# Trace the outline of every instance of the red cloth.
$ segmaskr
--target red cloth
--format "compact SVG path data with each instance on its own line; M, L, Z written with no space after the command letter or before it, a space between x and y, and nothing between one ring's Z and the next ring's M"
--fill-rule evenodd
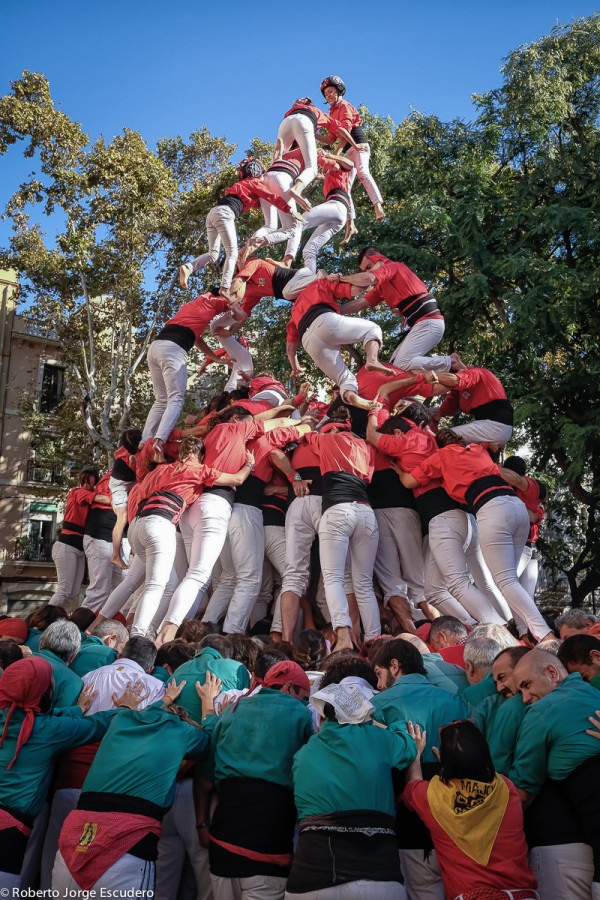
M0 637L11 637L17 639L21 644L26 641L28 634L28 627L26 623L22 618L14 617L10 617L0 620Z
M14 828L28 838L33 830L21 822L5 809L0 808L0 833L5 830Z
M300 98L294 102L293 106L284 114L284 119L285 118L302 110L310 111L316 120L316 129L325 128L332 131L335 127L335 125L332 121L330 116L324 113L318 108L312 104L306 102L305 98Z
M264 390L274 390L282 394L287 398L287 392L284 386L272 376L268 375L259 375L251 379L249 387L250 396L251 400L256 394L261 392Z
M364 365L357 373L357 379L360 396L370 400L375 399L378 395L379 390L383 385L401 378L409 378L413 375L386 362L387 367L392 370L394 374L387 375L382 372L374 371L368 371ZM427 383L423 374L418 374L416 383L404 389L400 388L389 396L386 401L386 406L391 409L404 397L416 395L427 398L433 396L433 385Z
M407 432L397 435L382 434L379 440L378 449L393 459L398 460L400 467L406 471L411 471L422 462L426 460L437 451L437 444L434 437L428 431L416 427ZM429 490L442 486L441 477L437 478L431 477L428 481L414 491L414 496L417 497Z
M276 449L281 449L290 443L300 440L301 434L295 426L281 426L273 429L249 444L248 449L254 454L255 460L252 475L268 484L273 476L273 468L269 454Z
M4 672L0 682L0 709L8 709L2 734L0 738L0 747L4 741L14 709L22 709L25 713L25 717L22 722L17 740L15 753L6 770L11 769L19 754L20 750L28 740L33 729L35 713L40 711L40 704L43 696L50 686L53 672L52 667L49 662L40 657L27 657L10 665Z
M352 286L346 283L331 282L324 278L320 278L301 291L296 299L292 308L292 313L286 329L288 342L299 343L299 338L297 329L299 323L303 317L313 306L324 304L331 307L333 312L339 313L340 309L337 299L350 299L352 295Z
M240 279L246 283L246 289L242 303L242 309L249 316L262 298L274 296L273 277L277 267L273 262L257 258L249 259L236 277Z
M324 434L329 433L336 429L339 431L351 431L351 426L349 422L345 421L336 421L332 422L328 422L320 429L319 434Z
M466 670L466 665L464 659L464 644L461 643L443 648L437 652L439 653L446 662L457 665Z
M59 837L59 849L72 876L82 890L90 890L103 874L143 838L148 834L160 835L161 823L157 820L146 816L120 812L100 812L81 810L73 810L66 818Z
M169 325L176 325L187 328L192 331L197 339L203 334L211 320L216 316L229 309L228 303L224 298L215 296L210 292L199 296L194 300L185 304L179 309L174 317L164 324Z
M346 472L354 475L370 483L373 474L375 453L374 448L361 438L349 431L343 431L338 433L322 434L311 432L304 436L304 440L319 454L321 473L334 472Z
M67 496L65 508L64 518L61 530L61 534L66 535L82 535L82 530L86 524L90 507L94 498L95 491L82 487L71 489Z
M409 808L416 812L430 831L440 866L446 896L451 898L459 896L463 892L494 888L501 890L517 888L536 888L536 880L528 865L526 844L523 829L523 813L521 801L512 782L502 776L509 789L509 800L505 815L493 846L487 866L483 866L464 853L438 823L430 811L427 797L428 781L414 780L408 783L402 795L403 800Z
M491 372L485 368L469 367L453 374L459 379L459 386L448 393L441 404L441 415L446 416L452 415L458 411L469 413L475 408L494 400L507 400L507 395L499 379Z
M225 195L233 195L237 197L242 201L243 207L243 212L260 207L260 201L264 200L283 212L290 213L291 209L288 203L265 186L263 182L260 178L246 178L236 183L231 187L225 190Z
M205 465L215 468L222 472L234 474L242 467L246 459L246 446L248 442L265 433L263 422L255 422L250 416L238 421L232 421L217 425L208 432L204 439L204 461Z
M257 862L289 868L293 861L293 854L272 854L262 853L222 841L211 835L210 841L223 848L229 852Z
M306 673L297 663L291 660L286 660L280 662L269 668L264 678L263 683L264 687L269 688L281 686L290 683L297 687L310 691L310 682Z
M352 171L342 168L339 164L326 159L321 152L318 158L319 167L325 175L323 186L323 194L326 198L332 190L338 189L349 193L349 182Z
M146 478L150 471L152 471L151 464L153 462L154 450L153 440L149 439L144 445L135 455L135 464L136 478L139 484Z
M362 120L356 108L347 101L341 98L330 107L329 114L331 121L328 126L328 130L333 135L338 136L340 127L351 133L353 128L362 124Z
M176 525L186 507L194 502L202 491L203 486L213 486L221 473L217 470L202 464L196 458L192 457L185 461L159 465L143 482L140 492L140 502L146 500L144 510L147 515L150 510L172 509L172 502L161 496L159 492L167 492L178 495L184 503L170 520Z
M376 281L374 288L366 294L366 298L372 308L384 301L389 307L402 315L406 315L413 303L408 299L420 295L426 295L428 291L427 286L404 263L392 261L381 254L369 256L370 261L384 263L376 269L370 270Z
M320 467L320 459L318 454L313 447L311 447L302 440L293 452L291 458L291 465L296 471L300 468L315 467Z
M265 412L274 408L273 404L267 400L262 400L256 401L249 399L236 400L235 405L240 406L250 412L253 416L263 412Z
M439 449L426 460L421 463L410 472L422 484L429 484L431 480L442 479L442 485L451 498L462 504L466 503L466 492L474 482L481 478L492 475L501 477L499 469L483 446L478 444L471 444L466 447L457 444L453 444ZM473 505L488 491L484 490L482 494L473 499Z
M53 791L66 788L81 789L100 745L100 740L67 750L62 754L56 767L52 785Z

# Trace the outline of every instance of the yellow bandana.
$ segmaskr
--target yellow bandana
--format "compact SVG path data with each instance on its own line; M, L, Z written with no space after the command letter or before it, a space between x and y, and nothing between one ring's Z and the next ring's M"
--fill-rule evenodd
M483 782L466 779L451 779L448 784L443 783L437 775L428 784L427 798L432 815L438 823L459 848L463 852L480 865L487 865L495 841L506 811L509 799L509 790L503 778L497 774L492 782Z

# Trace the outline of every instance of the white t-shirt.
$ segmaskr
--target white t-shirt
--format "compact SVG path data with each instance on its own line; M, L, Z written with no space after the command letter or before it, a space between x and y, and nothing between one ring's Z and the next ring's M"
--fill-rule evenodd
M124 658L119 658L109 665L104 666L90 672L83 676L84 685L91 685L97 694L86 714L90 714L116 708L112 698L113 694L120 695L128 686L133 685L137 680L143 682L143 699L137 708L141 710L164 697L166 687L163 682L144 671L138 663L130 659Z

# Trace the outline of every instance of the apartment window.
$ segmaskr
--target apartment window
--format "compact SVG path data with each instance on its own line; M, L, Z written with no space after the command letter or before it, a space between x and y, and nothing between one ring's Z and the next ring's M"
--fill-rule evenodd
M43 370L40 400L40 411L43 413L50 413L56 408L62 397L64 370L60 367L48 364L44 364Z

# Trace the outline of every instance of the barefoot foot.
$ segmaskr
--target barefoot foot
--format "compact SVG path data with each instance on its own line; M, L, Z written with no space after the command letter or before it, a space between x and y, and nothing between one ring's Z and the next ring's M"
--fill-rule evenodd
M188 280L190 276L193 272L192 264L185 264L181 266L180 265L179 276L180 285L183 289L187 289L188 285Z

